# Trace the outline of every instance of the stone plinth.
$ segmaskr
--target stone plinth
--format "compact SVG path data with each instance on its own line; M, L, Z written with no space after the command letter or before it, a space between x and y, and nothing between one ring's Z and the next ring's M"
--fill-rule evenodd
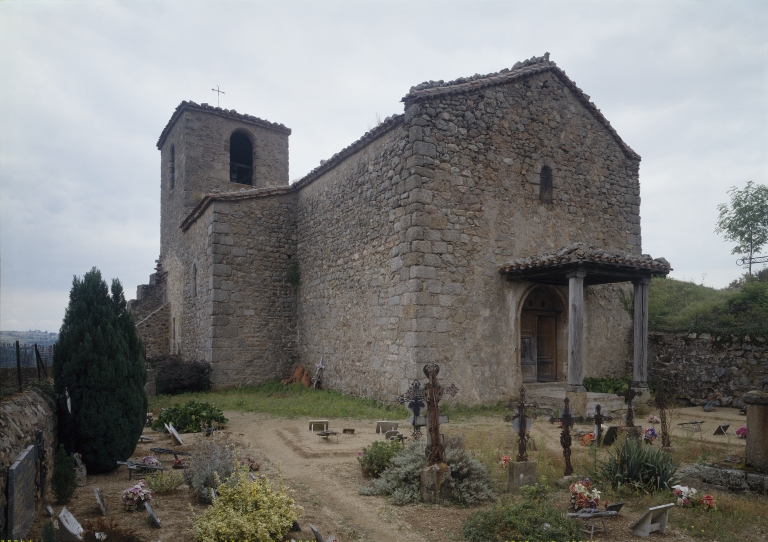
M521 486L528 485L535 485L537 482L537 463L534 461L525 461L521 462L510 462L507 466L507 491L514 494L518 494Z
M768 472L768 392L758 391L751 391L744 395L743 399L747 406L747 432L746 455L745 462L747 466L751 467L763 472Z
M442 463L426 467L421 471L421 494L423 503L438 504L443 501L449 501L451 496L449 480L451 476L449 467L446 464Z
M566 398L568 398L570 402L569 404L572 416L575 417L581 416L586 418L587 414L587 408L588 398L586 390L582 391L566 391Z

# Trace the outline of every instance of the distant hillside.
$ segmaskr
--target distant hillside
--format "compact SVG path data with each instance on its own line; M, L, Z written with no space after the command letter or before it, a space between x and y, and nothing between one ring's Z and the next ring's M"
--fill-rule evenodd
M36 344L42 346L52 345L57 341L58 335L57 333L52 333L36 330L31 330L27 331L0 331L0 343L11 343L18 341L23 344Z

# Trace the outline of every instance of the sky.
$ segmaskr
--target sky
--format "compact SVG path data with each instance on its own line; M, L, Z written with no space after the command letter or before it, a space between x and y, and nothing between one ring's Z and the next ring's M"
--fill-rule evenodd
M643 252L670 260L674 278L722 288L741 274L730 244L714 233L718 204L729 201L728 190L751 181L768 185L768 2L762 1L387 1L65 1L0 1L0 329L59 331L73 278L97 266L107 281L119 277L129 299L135 297L136 286L147 282L159 253L160 155L155 143L175 108L184 99L216 105L216 85L224 91L220 106L290 126L290 179L296 180L375 126L377 120L403 111L400 99L417 83L499 71L545 51L596 104L628 145L643 157L640 168Z

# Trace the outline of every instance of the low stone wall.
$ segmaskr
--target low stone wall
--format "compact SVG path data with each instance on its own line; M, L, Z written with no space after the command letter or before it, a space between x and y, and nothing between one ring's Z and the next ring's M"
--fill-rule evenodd
M170 304L167 303L149 315L136 325L138 334L141 338L143 343L145 358L150 359L165 357L170 354L171 321L170 312Z
M671 383L679 399L684 399L698 405L708 400L719 399L722 406L744 407L742 396L750 390L760 389L763 381L768 379L768 340L762 337L746 336L714 336L706 333L698 334L650 332L648 342L648 356L649 378Z
M691 485L703 490L702 485L715 489L736 492L744 492L749 491L768 495L768 474L741 469L720 467L715 465L708 465L698 464L685 467L677 471L683 485Z
M54 402L37 389L14 395L0 402L0 534L5 532L7 497L7 477L8 469L23 450L36 442L37 431L42 430L46 449L45 463L47 471L46 484L46 491L50 493L50 480L52 476L54 463L54 452L57 445L56 408Z

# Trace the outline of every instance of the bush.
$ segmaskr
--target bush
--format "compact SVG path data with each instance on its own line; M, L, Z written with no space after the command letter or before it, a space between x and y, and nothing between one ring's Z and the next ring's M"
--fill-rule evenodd
M631 382L631 378L625 378L617 379L609 377L602 378L590 377L583 378L583 386L585 387L587 392L598 393L606 393L615 394L627 390Z
M142 542L143 538L133 529L121 526L115 518L98 517L94 520L86 520L83 524L83 542L100 542L96 537L96 533L103 533L107 535L106 538L109 542Z
M625 439L616 445L606 461L600 461L597 466L597 471L594 476L617 489L625 487L635 490L651 493L660 489L672 491L672 486L677 483L675 476L677 468L669 454L662 449L642 444L632 439Z
M234 471L237 454L234 445L219 438L208 438L197 443L188 462L188 466L184 471L184 479L199 501L210 504L211 500L209 488L218 488L218 480L228 478Z
M175 355L155 362L157 372L155 380L157 393L170 395L188 392L209 391L211 387L211 364L201 361L185 361Z
M297 506L279 477L276 489L263 475L252 481L246 468L238 467L226 481L219 485L217 496L212 505L201 515L194 518L193 536L196 541L219 542L234 540L249 540L253 542L270 542L274 540L282 540L301 513L302 508ZM219 481L216 475L217 486Z
M184 478L182 474L173 471L163 474L162 471L147 477L146 481L149 487L157 494L165 494L174 492L176 489L184 483Z
M389 465L372 485L359 488L359 493L365 495L390 495L392 504L401 505L421 501L420 484L421 472L427 464L423 443L413 442L402 449L390 460ZM490 489L491 477L483 465L463 448L460 439L452 442L447 439L445 457L446 463L451 469L451 497L454 502L465 505L492 499L493 495Z
M152 429L156 431L164 431L164 423L173 425L179 433L189 433L200 432L203 427L212 427L214 422L218 427L225 426L228 421L223 415L223 412L210 403L199 402L192 400L177 405L162 411L160 415L152 424Z
M60 445L55 457L54 468L51 481L52 490L59 504L66 504L75 492L77 487L75 467L75 461L73 457L67 454L63 446L64 445Z
M52 521L45 521L41 530L42 542L57 542L56 530L54 526Z
M390 440L391 441L375 441L368 447L363 447L362 454L358 458L364 476L371 478L378 478L381 474L388 466L392 458L403 448L399 442Z
M98 269L94 268L81 279L74 277L68 305L53 356L53 370L55 390L58 397L62 398L66 389L71 399L71 416L65 406L60 410L65 418L59 422L59 442L77 442L77 449L91 472L113 471L117 466L116 462L128 459L134 451L145 422L147 407L147 400L144 390L146 370L133 317L127 309L121 284L117 279L113 280L110 292Z
M524 501L515 505L511 500L504 503L496 503L489 508L476 512L465 521L462 528L462 533L465 538L473 542L500 542L512 540L580 540L582 535L579 524L545 502L536 502Z

